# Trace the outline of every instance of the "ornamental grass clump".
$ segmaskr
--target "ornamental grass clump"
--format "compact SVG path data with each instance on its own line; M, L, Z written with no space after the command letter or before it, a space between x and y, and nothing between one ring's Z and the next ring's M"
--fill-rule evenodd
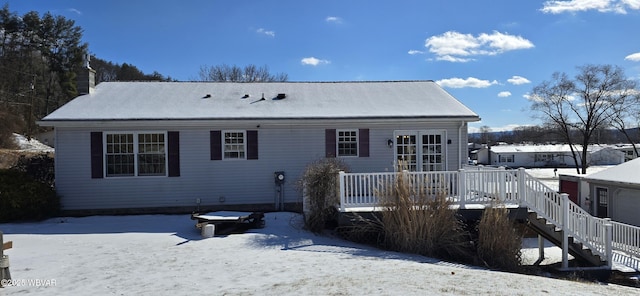
M347 171L348 167L345 163L338 159L334 158L323 158L308 165L305 169L301 178L298 182L298 187L302 192L304 200L304 213L305 227L312 232L320 232L326 227L328 223L337 219L337 208L339 204L338 189L338 173L341 171Z
M479 222L477 228L478 233L477 248L477 257L481 264L487 267L492 268L513 271L517 271L521 265L521 258L522 236L516 229L514 222L509 219L508 210L502 205L493 205L485 209Z
M464 224L457 218L457 211L451 208L451 203L447 198L447 191L439 188L424 188L424 184L432 183L418 180L412 180L404 173L398 173L394 181L379 193L380 199L379 204L383 209L380 220L381 227L383 232L381 241L382 247L401 252L406 252L459 261L469 261L473 256L470 249L471 245L468 232L464 229Z

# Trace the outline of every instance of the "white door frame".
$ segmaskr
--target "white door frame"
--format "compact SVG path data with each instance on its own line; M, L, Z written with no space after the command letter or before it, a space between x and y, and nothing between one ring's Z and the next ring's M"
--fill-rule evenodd
M437 149L437 147L431 147L427 145L434 145L429 143L424 143L423 137L432 135L439 136L440 153L435 154L441 156L440 163L442 166L441 171L445 171L448 170L448 160L447 137L446 130L436 129L434 130L396 130L393 132L394 140L394 169L398 171L398 155L399 157L398 148L399 144L398 137L403 136L414 137L414 140L410 140L408 144L407 155L414 155L415 163L408 164L410 167L408 170L423 171L429 171L424 168L424 156L429 155L429 149ZM409 147L413 145L413 149ZM414 170L411 166L415 166Z

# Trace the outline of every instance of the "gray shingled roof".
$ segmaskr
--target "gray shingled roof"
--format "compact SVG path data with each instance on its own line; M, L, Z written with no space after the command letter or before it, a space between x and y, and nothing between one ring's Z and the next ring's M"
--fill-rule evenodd
M313 118L324 119L365 118L452 118L473 121L479 120L478 115L462 104L432 81L397 81L395 82L279 82L257 83L205 82L104 82L99 84L91 94L78 97L42 119L42 123L61 121L125 120L200 119L290 119ZM277 100L277 94L285 94L286 98Z
M596 173L591 174L584 179L590 180L609 182L631 184L640 185L640 158L638 158L629 161L607 169Z

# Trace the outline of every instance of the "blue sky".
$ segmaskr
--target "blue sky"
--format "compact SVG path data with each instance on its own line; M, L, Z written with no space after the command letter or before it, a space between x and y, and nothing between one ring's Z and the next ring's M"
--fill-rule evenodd
M392 1L338 0L312 1L293 0L271 1L207 1L203 0L169 1L116 0L104 1L69 0L8 0L10 10L21 15L29 11L50 12L73 20L82 28L91 53L108 61L133 64L147 74L155 71L179 80L195 80L201 66L224 64L243 66L248 64L267 65L271 72L287 72L290 81L434 80L459 100L480 115L482 122L470 124L470 132L484 125L498 131L521 125L539 124L530 117L527 95L534 87L558 71L574 75L577 67L587 64L610 64L622 67L629 78L640 80L640 0L573 0L569 1L459 0L442 1L396 0Z

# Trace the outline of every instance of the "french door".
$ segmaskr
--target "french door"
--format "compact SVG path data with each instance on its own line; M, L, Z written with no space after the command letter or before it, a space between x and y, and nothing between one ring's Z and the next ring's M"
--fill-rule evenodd
M396 169L414 171L443 171L447 169L446 164L445 131L394 131L395 143L395 149Z

